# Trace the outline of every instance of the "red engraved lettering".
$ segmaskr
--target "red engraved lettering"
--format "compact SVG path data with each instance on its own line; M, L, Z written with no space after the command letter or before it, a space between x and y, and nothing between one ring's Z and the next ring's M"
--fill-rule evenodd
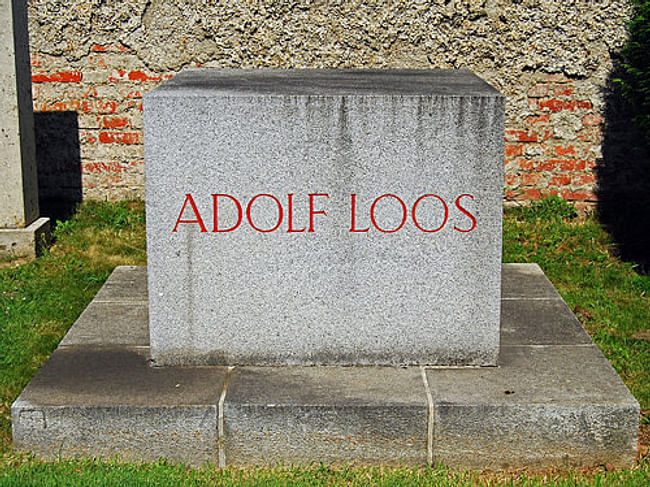
M384 194L376 199L371 206L370 211L370 216L372 224L382 233L393 233L399 231L404 225L407 219L407 211L405 203L397 196L393 194ZM395 198L400 204L402 208L403 215L401 224L393 230L387 230L380 228L376 222L374 215L375 207L380 200L386 197Z
M454 225L454 230L465 233L470 232L476 228L477 222L474 216L467 210L460 205L460 199L464 197L468 197L473 200L475 200L473 196L469 194L462 194L456 199L455 204L457 208L471 220L472 224L469 229L461 229Z
M247 206L246 215L247 215L247 219L251 227L255 230L262 233L267 233L275 231L282 223L283 215L283 211L282 206L280 202L277 198L272 195L268 194L258 194L251 199ZM251 212L252 206L255 200L261 197L267 197L273 199L276 203L278 207L278 219L277 224L273 227L269 229L261 229L257 227L253 224L251 216Z
M227 194L212 194L213 202L213 212L214 222L213 233L225 233L233 231L239 227L242 221L242 208L238 200L234 197ZM224 197L229 199L235 203L237 209L238 215L237 221L234 225L227 229L218 229L218 197Z
M185 194L185 200L182 207L180 212L175 226L172 232L177 232L177 228L179 224L184 223L198 223L201 229L201 233L207 232L206 228L191 194ZM183 220L181 219L186 206L188 202L189 202L196 217L196 219L192 220Z
M351 194L351 225L350 232L359 232L357 233L367 232L369 229L369 227L365 229L356 229L355 226L356 201L356 194Z
M320 194L317 193L308 195L309 199L309 226L308 233L314 233L314 215L322 215L326 216L326 211L322 210L314 211L314 197L321 196L329 198L329 194Z
M298 230L294 229L293 226L293 194L288 194L288 228L287 233L300 233L305 231L305 228Z
M444 200L440 196L433 194L425 194L416 200L413 206L412 211L412 218L415 225L418 229L424 232L429 233L434 233L439 231L446 225L448 218L448 208ZM426 229L420 226L416 218L416 209L418 205L421 201L428 197L432 197L438 199L442 203L444 210L444 218L442 224L438 228L432 229Z

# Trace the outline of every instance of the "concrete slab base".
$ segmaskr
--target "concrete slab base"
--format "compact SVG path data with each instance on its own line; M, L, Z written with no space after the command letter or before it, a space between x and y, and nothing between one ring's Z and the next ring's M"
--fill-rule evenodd
M210 462L219 466L324 461L329 463L406 464L441 463L455 468L500 469L589 465L607 463L619 466L633 465L637 451L639 405L537 265L529 264L503 265L501 350L499 366L482 368L374 367L151 367L149 361L146 268L118 267L40 371L12 405L14 446L48 459L79 456L116 457L126 460L153 460L163 457L192 464Z
M41 249L49 243L50 237L50 219L46 217L40 217L28 226L24 228L16 229L8 229L0 228L0 256L10 256L34 258L40 253Z

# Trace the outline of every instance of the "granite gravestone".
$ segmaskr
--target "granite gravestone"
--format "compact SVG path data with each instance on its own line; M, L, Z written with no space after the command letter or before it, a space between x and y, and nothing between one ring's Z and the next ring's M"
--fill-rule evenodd
M309 365L318 364L394 365L413 364L460 365L495 365L499 349L504 97L469 71L421 70L188 70L145 95L144 112L151 357L156 365L203 364Z

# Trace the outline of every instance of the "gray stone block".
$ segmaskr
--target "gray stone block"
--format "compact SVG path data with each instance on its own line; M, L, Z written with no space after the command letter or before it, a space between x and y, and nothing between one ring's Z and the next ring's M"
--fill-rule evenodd
M591 344L592 340L581 324L562 299L558 297L557 299L531 299L503 300L501 311L501 346L516 345L570 345Z
M427 460L427 403L422 374L417 368L333 367L245 367L233 369L224 406L225 459L227 464L264 464L321 461L340 464L349 462L425 464Z
M144 105L151 352L157 365L193 364L303 365L496 364L499 344L500 283L504 100L498 92L468 71L414 71L314 70L294 71L190 70L146 95ZM230 233L213 233L212 193L234 195L243 206L241 226ZM313 197L314 209L328 213L315 215L312 233L288 233L288 194L293 194L293 229L309 226L308 194L324 193L330 197ZM238 213L232 200L221 199L218 220L222 230L238 220ZM284 213L277 231L256 232L248 222L246 208L251 208L251 221L262 230L274 228L280 212L269 196L248 207L258 193L277 196ZM428 231L447 223L438 233L418 231L411 213L416 200L427 193L441 196L448 208L448 220L441 201L428 196L417 209L417 221ZM197 218L189 203L179 219L187 194L191 194L207 227L204 233L198 223L176 223ZM406 220L399 200L389 195L374 206L377 227L400 231L384 234L370 223L370 209L378 196L396 194L405 204ZM366 233L351 232L351 194L356 194L356 228L372 226ZM464 194L472 194L459 201L476 220L476 224L454 204Z
M0 2L0 229L23 229L33 223L39 217L37 172L32 99L27 9L26 2L12 1ZM19 242L24 242L26 237L21 233L12 234L7 232L4 236L0 233L0 254L11 253L14 248L3 249L8 240L15 239ZM33 256L35 248L32 244L30 251L21 254Z
M146 351L115 348L74 347L57 349L12 405L13 444L19 449L32 451L44 458L84 456L103 457L118 457L125 460L154 460L162 457L198 464L215 460L217 456L217 404L226 373L223 368L186 368L163 369L149 367Z
M16 228L10 229L0 228L0 255L9 256L15 256L35 258L50 242L50 219L46 217L40 217L24 228Z
M147 289L147 266L118 266L113 271L107 280L107 282L138 282L141 287L145 290Z
M560 295L541 269L538 264L520 263L508 263L502 265L502 299L561 299Z
M129 301L140 302L147 302L148 298L147 284L140 279L128 280L121 279L119 280L109 278L98 292L94 299L98 301L119 302L125 302Z
M142 335L130 334L113 323L120 306L134 329L147 330L146 319L139 312L141 302L91 302L92 320L84 312L60 347L12 405L14 444L43 458L79 456L117 457L135 461L163 458L197 464L207 461L225 465L327 462L332 463L360 462L372 464L398 463L421 464L429 460L460 468L537 468L604 463L625 466L634 463L637 447L639 405L600 352L570 326L562 330L571 314L567 307L533 310L527 305L564 303L556 298L521 297L503 302L512 307L503 320L513 319L503 337L525 346L502 346L499 367L436 369L375 367L236 367L228 373L224 367L149 367L147 346L140 346ZM119 267L108 282L142 282L143 269ZM522 282L535 276L511 274L513 286L535 297L536 289ZM539 318L541 332L517 315ZM128 345L114 346L115 336ZM504 280L512 266L504 265Z
M113 346L118 345L149 346L148 311L148 306L146 302L110 302L92 301L70 329L59 345L65 346L82 345Z
M635 461L637 444L639 405L595 345L578 346L539 346L501 347L500 367L476 369L428 369L427 376L434 402L435 417L433 430L434 462L460 468L505 469L526 466L532 468L609 463L619 466L632 466Z

